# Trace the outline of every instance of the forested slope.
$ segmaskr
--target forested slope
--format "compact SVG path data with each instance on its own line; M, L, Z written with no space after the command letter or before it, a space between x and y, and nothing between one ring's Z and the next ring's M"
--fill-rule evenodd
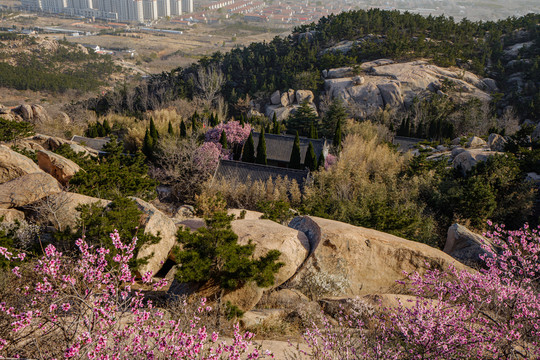
M191 97L196 95L196 75L199 69L220 69L226 79L221 89L225 99L232 104L246 95L253 97L263 97L277 89L284 90L288 88L320 90L322 85L321 70L347 65L355 65L369 60L388 58L398 61L425 58L440 66L456 66L480 75L496 79L504 95L499 106L514 105L523 118L537 118L540 113L540 15L535 14L493 22L472 22L465 19L459 22L447 17L425 17L415 14L373 9L348 12L323 18L318 23L299 27L287 38L276 38L268 43L254 43L247 47L235 49L225 54L217 53L186 69L179 68L157 76L129 94L133 99L126 100L126 90L92 101L89 106L101 112L112 111L145 111L178 97ZM353 42L346 51L332 51L332 46L344 41ZM528 44L513 55L506 49L520 43ZM148 95L150 99L141 99Z

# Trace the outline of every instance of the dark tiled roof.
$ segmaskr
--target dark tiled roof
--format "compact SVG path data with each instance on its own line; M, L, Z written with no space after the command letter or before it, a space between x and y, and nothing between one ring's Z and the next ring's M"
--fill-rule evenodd
M97 150L101 151L104 145L105 145L111 140L108 138L91 138L80 136L74 135L71 140L80 144L83 144L88 147Z
M301 188L302 188L309 174L309 170L300 170L277 167L229 160L221 160L216 173L215 178L220 179L237 179L242 182L257 181L257 180L266 181L270 178L275 181L278 177L284 178L286 177L290 180L295 180Z
M265 134L267 159L272 161L289 162L292 150L294 144L295 136L291 135L287 135ZM315 153L318 159L323 150L325 145L325 139L311 139L303 137L300 137L301 160L304 161L309 143L311 141L313 145ZM253 131L253 137L255 148L257 148L260 135L261 134Z
M426 139L413 138L411 137L395 136L392 142L393 144L398 146L398 150L402 152L406 152L409 150L414 148L416 144L420 142L425 140Z

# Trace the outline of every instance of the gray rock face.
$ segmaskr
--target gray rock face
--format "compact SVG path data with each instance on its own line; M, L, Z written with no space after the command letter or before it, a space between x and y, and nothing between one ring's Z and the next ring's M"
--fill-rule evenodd
M295 94L295 90L291 89L290 88L287 92L289 99L289 105L292 105L294 103L296 99Z
M474 233L463 226L458 224L454 224L448 228L447 239L443 251L462 263L469 266L482 266L485 262L480 259L480 255L487 254L486 250L482 248L482 245L486 245L494 252L494 248L491 242L483 236Z
M283 107L280 105L271 105L273 106L268 106L266 110L266 116L272 119L275 113L277 121L283 121L288 118L288 117L293 109L292 107Z
M497 84L495 80L490 78L485 78L482 80L485 85L487 91L492 92L496 92L499 90Z
M306 100L311 103L314 99L314 95L313 95L312 91L308 90L297 90L296 93L296 101L298 104L302 104Z
M505 148L507 142L506 139L502 136L497 134L490 134L488 140L488 145L492 151L502 152L506 149Z
M338 97L344 100L357 115L369 115L388 104L393 107L410 106L416 98L425 96L432 92L438 92L441 88L441 83L445 80L451 80L460 91L448 95L455 101L466 101L471 98L477 98L483 101L489 101L492 97L486 92L487 86L483 80L471 73L437 67L424 61L417 61L397 64L387 58L361 64L360 68L366 72L361 77L355 76L352 68L348 67L328 70L325 82L325 90L327 94L334 98ZM378 87L382 97L382 102L373 103L360 100L352 94L358 94L361 90L353 88L358 87Z
M331 79L325 80L325 91L333 97L337 97L340 92L340 90L345 90L350 87L354 85L353 84L352 78L341 78L339 79Z
M398 109L403 107L403 98L401 92L401 88L399 83L392 82L390 83L377 85L383 100L385 106L389 106L393 108L398 108Z
M469 171L479 162L486 161L488 158L497 154L502 154L502 153L490 151L479 149L473 149L469 150L465 150L454 157L453 161L453 165L454 169L461 171L464 176Z
M487 145L486 141L476 136L474 136L470 138L466 145L467 148L479 148L483 147Z
M47 111L41 105L35 104L36 105L32 105L33 121L34 124L37 124L46 122L50 119L49 118Z
M40 172L28 174L7 182L0 185L0 208L5 208L22 207L26 205L31 204L48 196L58 193L62 190L58 181L48 174L42 171Z
M362 107L365 108L367 115L375 111L384 107L384 102L380 91L378 87L373 84L369 83L362 86L353 86L347 90L350 96L350 100L357 104L361 104Z
M531 136L534 141L535 139L535 141L540 139L540 123L538 123L535 128Z
M26 174L44 172L33 161L25 156L18 153L3 145L0 145L0 183L4 183L17 178Z
M25 105L23 104L13 109L12 112L13 112L18 115L23 119L23 121L29 122L33 122L33 111L31 106L29 105Z
M353 71L352 67L344 67L340 68L337 68L328 70L326 78L329 79L334 79L347 77L353 75Z
M279 90L276 90L271 96L271 104L274 105L279 105L281 100L281 96Z

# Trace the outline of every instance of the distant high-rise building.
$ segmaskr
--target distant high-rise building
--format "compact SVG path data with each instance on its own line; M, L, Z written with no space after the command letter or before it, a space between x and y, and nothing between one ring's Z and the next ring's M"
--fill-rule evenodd
M130 21L142 22L155 20L161 17L180 15L184 12L193 12L193 0L20 0L23 8L33 11L40 11L52 13L61 13L80 16L100 18L109 20Z
M194 10L193 0L182 0L182 8L183 12L188 13L192 13Z
M171 15L182 15L183 11L182 4L182 0L170 0L171 8Z

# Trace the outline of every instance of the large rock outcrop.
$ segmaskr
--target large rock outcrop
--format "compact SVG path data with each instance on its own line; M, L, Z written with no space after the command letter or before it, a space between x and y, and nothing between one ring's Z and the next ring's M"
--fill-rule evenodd
M25 214L21 211L14 209L1 209L0 207L0 222L8 223L12 223L16 221L21 221L25 220Z
M245 245L251 240L256 245L254 256L256 258L263 256L271 250L279 250L281 254L279 261L283 262L284 264L275 276L275 281L274 285L267 289L260 288L254 283L250 283L241 288L226 295L224 300L229 301L245 311L252 309L260 300L265 290L270 290L282 284L294 275L297 270L305 260L309 252L309 242L305 234L301 232L279 224L269 220L236 220L232 222L232 229L239 236L238 243Z
M479 257L487 252L482 246L486 246L491 249L492 253L496 251L493 245L487 238L478 234L472 232L462 225L457 224L453 224L448 230L446 243L443 251L459 261L469 266L482 266L485 262Z
M459 70L447 69L432 65L424 61L418 61L403 63L395 63L391 60L381 59L361 64L360 68L364 71L361 82L355 81L354 69L350 67L326 70L322 72L325 79L325 92L332 97L338 97L344 100L357 115L370 115L388 105L393 108L412 105L414 98L421 98L430 94L439 92L443 87L443 83L450 81L454 86L455 90L449 96L458 101L465 101L471 98L477 98L483 101L489 101L492 97L486 92L492 88L486 84L486 82L469 72Z
M470 171L474 166L480 162L487 161L491 156L504 153L497 152L481 149L472 149L468 150L457 148L452 151L452 154L454 157L452 161L453 167L457 170L461 171L463 175Z
M398 293L402 290L396 281L405 279L404 272L417 272L422 273L429 267L437 269L446 269L453 262L457 268L466 268L444 252L427 245L411 241L378 231L315 217L305 216L294 218L288 226L306 233L309 240L311 250L308 258L288 284L288 287L296 288L313 298L320 298L328 296L338 296L351 297L377 293L382 294Z
M281 254L279 260L285 264L275 276L274 285L268 288L260 288L253 282L248 283L240 288L225 295L223 301L229 301L244 311L251 310L259 301L265 291L272 289L282 284L292 277L305 260L309 252L309 241L304 233L269 220L262 220L256 219L250 220L244 219L232 221L232 230L239 236L238 243L243 245L248 244L250 240L256 245L254 254L255 258L263 256L271 250L279 250ZM170 294L177 295L186 294L194 290L185 285L180 284L175 280L171 286ZM198 290L199 295L215 298L219 291L218 287L207 284ZM201 226L200 220L192 229L193 230ZM182 225L190 227L188 222Z
M25 175L0 185L0 208L5 208L22 207L26 205L31 204L48 196L58 193L62 191L61 187L57 180L45 172L38 172Z
M4 183L24 175L43 172L33 161L25 156L18 153L3 145L0 145L0 183Z
M37 154L38 164L40 168L44 171L48 173L58 180L61 184L65 186L69 181L81 168L77 164L72 161L52 152L44 150L40 150Z
M168 217L151 204L145 201L135 197L131 197L136 203L140 211L144 212L141 220L141 224L145 229L144 233L154 235L160 237L160 241L155 244L149 244L140 249L137 258L142 259L149 256L148 262L140 266L139 271L140 275L150 272L154 275L160 270L163 264L167 259L171 250L176 245L176 235L177 229L173 220Z
M80 213L77 209L78 206L85 205L97 204L98 206L105 207L111 203L111 201L92 197L80 194L62 191L49 196L44 199L44 203L51 209L55 209L55 218L57 225L63 229L67 227L74 229L77 227L80 217Z
M294 114L301 104L306 100L315 113L317 113L317 108L314 102L314 96L312 92L308 90L296 90L289 89L288 91L281 93L278 90L271 95L270 104L266 106L265 115L271 119L275 116L277 121L283 121L287 119L289 115Z

